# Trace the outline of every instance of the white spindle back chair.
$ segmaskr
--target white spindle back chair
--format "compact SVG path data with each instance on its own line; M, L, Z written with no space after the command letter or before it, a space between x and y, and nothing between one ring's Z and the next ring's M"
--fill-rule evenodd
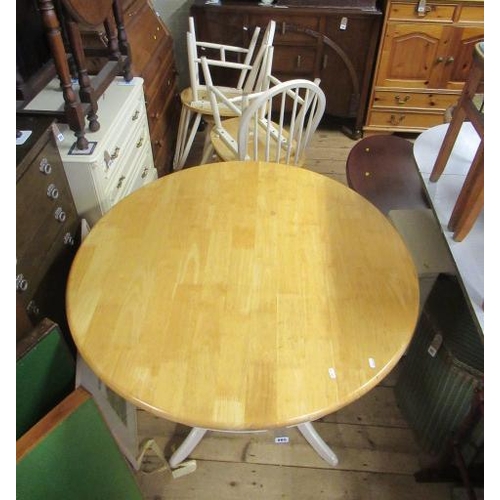
M210 137L216 153L222 161L243 160L257 160L298 165L304 165L306 150L320 122L325 110L326 96L319 86L319 79L312 81L301 79L296 79L285 82L281 82L268 71L266 81L261 91L243 95L239 101L231 101L212 83L209 65L203 57L202 64L213 110L214 122ZM224 119L218 111L222 104L233 111L236 117Z
M243 47L200 41L196 39L194 19L189 17L189 29L186 35L190 82L190 87L184 89L181 95L182 106L173 165L175 171L184 166L190 151L202 119L206 122L204 153L201 163L206 163L213 152L209 137L212 124L212 110L206 87L200 80L200 70L201 58L205 57L207 64L212 67L225 68L237 72L237 83L235 87L216 85L228 99L239 100L242 94L260 90L266 80L265 73L272 63L269 59L269 49L273 43L276 25L275 21L269 22L257 51L258 40L261 31L260 27L255 28L248 47ZM234 112L224 104L219 110L220 116L227 117L235 116ZM243 62L234 61L243 57Z

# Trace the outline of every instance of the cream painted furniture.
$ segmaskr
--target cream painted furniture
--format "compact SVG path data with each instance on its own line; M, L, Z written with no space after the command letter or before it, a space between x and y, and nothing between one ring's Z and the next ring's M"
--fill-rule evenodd
M154 164L145 104L142 78L136 77L127 83L122 77L117 77L104 92L98 102L100 129L95 132L86 132L89 148L83 151L76 148L74 135L67 124L58 124L54 129L59 151L74 200L78 215L86 220L91 226L115 204L128 194L158 177ZM57 80L53 80L26 108L51 111L61 105L61 91Z
M216 163L185 169L155 181L117 204L98 222L82 244L74 260L67 288L67 311L72 334L82 358L103 382L128 401L158 416L193 428L187 439L169 460L173 468L185 459L208 430L233 431L259 431L295 426L330 465L337 465L337 457L315 431L311 422L339 409L363 396L389 373L406 350L418 318L419 298L417 273L410 254L395 228L372 204L342 184L306 169L273 163L244 161Z

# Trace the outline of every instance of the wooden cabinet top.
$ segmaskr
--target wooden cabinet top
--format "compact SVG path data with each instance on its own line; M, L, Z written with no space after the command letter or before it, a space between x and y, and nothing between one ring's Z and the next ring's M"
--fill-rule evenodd
M206 0L195 0L192 7L199 8L222 8L232 10L238 10L266 12L273 11L282 15L286 13L289 8L296 12L302 10L310 11L314 9L316 14L325 14L339 12L337 11L348 12L352 11L365 13L372 12L380 12L379 6L382 2L375 0L276 0L273 4L268 6L259 4L258 0L220 0L220 4L206 4Z

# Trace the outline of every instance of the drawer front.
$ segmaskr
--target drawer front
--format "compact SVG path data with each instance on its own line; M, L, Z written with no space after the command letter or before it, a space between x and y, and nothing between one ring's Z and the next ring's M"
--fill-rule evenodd
M417 11L418 2L416 1L412 3L399 3L395 2L391 4L388 20L406 20L427 22L431 21L442 22L453 22L455 11L458 8L454 5L448 5L438 4L430 2L426 2L426 10L421 16Z
M313 75L316 67L316 52L315 48L301 47L275 46L273 61L273 73L279 76L280 74L291 75Z
M157 56L152 58L151 63L147 68L145 75L146 82L144 90L147 102L147 111L148 117L151 127L154 127L154 124L165 105L166 101L170 101L177 92L176 79L176 68L172 52L166 59L161 52Z
M129 150L136 136L140 135L146 121L146 109L142 92L130 108L125 114L123 123L116 123L116 132L103 150L102 155L97 162L93 163L91 167L93 176L98 189L107 189L108 184L125 168L124 163L128 162L128 157L127 150Z
M61 255L75 252L76 238L75 234L79 224L79 219L75 211L71 211L66 214L65 221L55 225L46 224L49 227L41 226L39 231L34 235L30 245L21 257L18 256L16 266L16 290L19 297L23 303L27 306L33 297L48 271L50 267L57 266Z
M369 113L367 123L367 127L379 128L382 130L421 131L444 123L444 113L410 112L412 111L384 111L374 110Z
M458 23L477 24L484 25L484 6L478 6L464 5L461 9L457 21Z
M18 259L25 255L29 248L33 246L33 240L38 248L46 248L55 236L61 229L61 225L65 220L66 215L75 211L74 205L69 186L56 149L51 145L46 145L17 183L16 190L16 254Z
M177 128L180 112L180 101L175 93L170 100L165 102L164 107L159 114L158 118L154 120L154 125L152 129L150 126L150 133L155 165L158 171L159 176L165 175L171 171L177 133Z
M421 108L445 111L448 107L456 104L459 98L458 94L419 93L409 92L395 92L375 91L372 105L374 108L392 108L409 109Z
M24 274L28 282L28 289L23 292L17 292L17 300L23 307L31 321L35 324L45 317L49 317L59 324L63 330L69 334L69 329L67 325L65 310L65 291L67 279L72 262L79 245L79 221L75 218L69 230L56 239L53 245L44 255L44 266L34 269L29 269L27 261L19 262L16 269L18 274Z
M129 139L129 147L125 150L124 155L125 162L119 170L111 178L106 189L102 207L104 213L108 210L128 193L127 186L130 182L130 177L133 176L137 167L137 159L143 155L145 150L152 158L151 146L148 126L147 122L143 120L139 132Z
M137 74L141 74L144 68L149 62L151 56L156 50L167 38L167 34L163 28L159 19L145 2L143 8L137 12L132 12L125 18L127 37L132 49L132 63L133 69Z
M250 16L250 30L253 30L257 26L261 26L261 33L265 30L270 19L276 20L276 29L274 41L274 45L285 44L314 45L317 43L314 37L303 32L306 28L315 31L319 31L320 27L320 16L312 15L291 15L281 16L277 14L272 16L264 16L254 15Z
M150 151L144 150L136 162L137 167L131 175L125 190L125 196L131 193L158 178L157 172L154 165L152 155Z

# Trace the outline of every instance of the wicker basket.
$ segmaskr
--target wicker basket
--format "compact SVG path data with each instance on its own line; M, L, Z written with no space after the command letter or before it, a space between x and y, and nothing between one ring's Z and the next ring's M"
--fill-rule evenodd
M402 363L402 368L395 389L396 399L405 417L414 431L420 445L425 452L438 455L444 451L450 439L468 413L473 399L474 391L483 383L484 363L484 348L482 335L476 325L459 283L455 277L444 274L440 274L425 304L409 349ZM474 431L475 439L482 440L482 431Z

